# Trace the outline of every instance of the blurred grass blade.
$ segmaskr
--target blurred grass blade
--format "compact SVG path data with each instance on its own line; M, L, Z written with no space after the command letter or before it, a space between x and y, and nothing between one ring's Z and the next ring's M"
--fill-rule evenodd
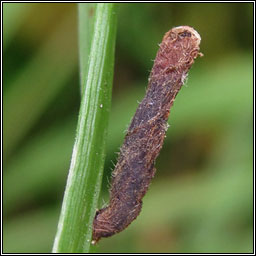
M56 236L54 241L53 252L58 253L62 252L69 253L74 252L78 253L89 251L91 241L92 225L100 190L105 156L105 147L109 113L111 101L111 96L113 72L114 53L116 29L116 21L115 4L97 4L94 23L94 31L92 37L92 41L88 69L88 75L86 79L82 79L85 83L82 98L79 115L76 138L73 150L72 158L64 197ZM86 53L84 54L81 49L80 54L82 54L81 58L86 58Z
M93 31L94 25L93 23L95 14L96 4L97 3L93 3L81 4L79 2L78 7L78 26L79 44L79 48L80 76L80 82L81 92L85 91L84 90L83 86L85 85L85 80L87 76L88 70L88 61Z
M28 14L34 6L34 4L29 3L21 3L17 4L11 3L3 3L3 31L3 48L5 49L8 45L23 22L26 18Z
M77 61L77 56L74 47L69 46L74 44L75 33L66 38L66 32L70 26L74 26L72 19L72 14L62 21L57 30L42 46L37 53L14 80L4 95L3 108L3 127L4 141L3 145L4 159L6 159L13 151L18 144L27 134L47 107L52 101L63 87L74 72Z
M13 212L17 211L24 205L28 205L39 197L46 194L50 190L54 188L56 190L61 191L65 182L65 170L69 169L70 155L72 151L72 146L74 139L74 134L76 122L75 118L69 119L64 120L59 124L53 126L27 142L18 153L17 152L10 162L6 165L3 177L4 181L3 188L4 197L3 198L3 211L4 217Z

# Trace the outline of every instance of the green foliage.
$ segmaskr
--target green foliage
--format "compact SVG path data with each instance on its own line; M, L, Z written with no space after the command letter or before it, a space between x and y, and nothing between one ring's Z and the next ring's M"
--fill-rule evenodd
M157 173L143 202L142 213L124 232L102 241L96 246L91 248L92 252L115 252L224 253L250 253L253 249L253 186L252 182L253 130L253 67L252 62L253 3L180 3L128 4L119 4L114 90L109 125L105 124L100 129L109 128L108 136L102 134L97 139L97 145L102 138L107 139L107 154L105 163L101 197L99 207L107 200L110 174L127 127L140 100L144 97L148 76L161 38L166 31L177 25L191 25L201 34L203 58L197 60L190 73L187 82L178 95L170 115L170 125L164 145L157 162ZM54 238L71 156L80 101L78 63L84 67L80 79L88 72L87 57L77 57L77 20L81 21L85 17L77 14L77 6L73 4L14 4L4 3L4 53L4 222L4 252L23 253L50 252ZM83 36L88 45L94 29L89 29ZM88 209L89 201L85 200L78 208L82 211ZM80 50L88 57L90 47L81 48L80 42ZM102 162L95 161L94 174L100 169L96 165L102 166ZM96 194L91 211L96 207ZM85 28L80 26L79 31L85 32ZM94 132L100 131L87 126ZM96 12L87 12L93 16ZM94 24L92 18L88 24ZM92 79L101 79L95 75Z
M82 93L85 89L81 87L85 85L85 83L86 82L82 80L87 78L88 68L88 61L90 50L92 37L94 29L93 25L96 8L96 4L94 3L90 3L86 4L78 4L78 22L79 50L80 72L80 79L81 91Z
M107 137L108 119L111 101L112 89L112 82L114 62L115 37L116 31L116 16L114 4L97 4L95 10L94 29L91 38L91 45L89 53L84 51L83 38L80 38L80 54L81 59L88 59L89 56L87 72L82 72L82 97L78 120L76 136L63 202L53 249L53 253L85 253L89 251L91 241L92 227L92 223L95 215L101 184L105 155L105 144ZM89 10L83 7L84 4L79 4L80 9L79 13L80 17L79 22L88 22L80 16L86 15ZM84 37L83 33L80 37ZM83 64L80 68L84 68Z

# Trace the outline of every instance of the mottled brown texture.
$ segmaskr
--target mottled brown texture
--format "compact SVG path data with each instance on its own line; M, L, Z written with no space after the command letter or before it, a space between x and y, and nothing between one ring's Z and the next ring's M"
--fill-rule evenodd
M146 192L155 173L154 163L162 147L166 131L168 126L167 122L170 110L175 98L186 78L188 71L199 53L200 36L193 28L186 26L180 26L172 29L166 33L161 44L154 63L150 76L146 95L138 107L126 135L123 146L121 147L119 157L113 174L110 193L110 201L108 206L97 211L93 225L93 243L95 243L102 237L108 237L123 230L139 215L142 205L142 199Z

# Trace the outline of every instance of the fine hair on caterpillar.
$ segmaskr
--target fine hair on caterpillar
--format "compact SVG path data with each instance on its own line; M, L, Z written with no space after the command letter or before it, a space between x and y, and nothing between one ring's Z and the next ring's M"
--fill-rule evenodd
M139 105L133 118L127 130L124 142L120 149L118 160L112 175L110 194L110 199L107 206L97 211L93 223L93 244L97 242L103 237L109 237L123 230L139 215L142 205L142 199L147 191L151 181L155 173L155 161L162 147L168 125L167 122L171 108L176 96L186 79L188 72L198 55L203 56L199 51L201 38L197 31L188 26L179 26L172 29L165 34L158 50L149 78L146 94L144 98Z

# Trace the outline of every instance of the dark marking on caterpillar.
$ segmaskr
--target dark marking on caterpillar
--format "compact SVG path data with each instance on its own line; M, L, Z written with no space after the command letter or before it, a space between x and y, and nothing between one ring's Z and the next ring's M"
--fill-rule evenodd
M162 147L168 125L167 122L171 106L172 106L176 96L184 82L188 72L194 61L197 56L202 54L198 52L201 39L199 34L192 28L188 26L180 26L172 29L168 32L164 36L156 57L154 63L149 79L149 84L144 98L138 107L129 127L123 144L121 148L117 163L112 178L110 193L110 202L107 206L97 211L93 223L93 245L102 237L109 237L125 229L140 213L142 205L142 199L146 192L155 173L154 163Z

